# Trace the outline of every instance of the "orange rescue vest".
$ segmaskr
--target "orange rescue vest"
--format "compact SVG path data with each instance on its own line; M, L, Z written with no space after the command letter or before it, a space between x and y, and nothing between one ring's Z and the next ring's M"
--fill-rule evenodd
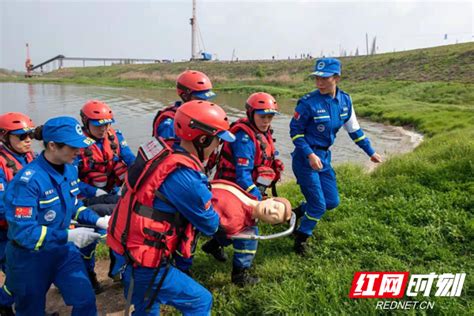
M252 174L253 181L256 182L262 172L271 171L273 168L275 157L275 148L271 130L265 133L259 131L251 125L247 118L242 118L232 124L230 131L235 134L240 130L243 130L248 135L255 145L255 155L254 168ZM234 161L234 157L230 143L225 142L221 150L217 159L217 169L214 179L222 179L234 182L236 181L236 174Z
M166 119L169 118L174 119L176 112L178 108L181 103L182 102L178 101L174 104L169 106L162 110L158 111L154 118L153 123L153 127L152 136L158 139L159 135L157 133L158 128L161 123Z
M102 149L96 144L90 146L81 150L80 155L80 162L78 167L79 171L79 178L84 182L94 186L94 173L98 172L104 174L107 178L107 183L104 189L107 191L111 190L114 186L119 186L123 184L123 181L115 174L114 170L118 168L120 164L126 167L126 165L120 157L120 146L118 143L118 138L114 128L109 128L107 135L103 140ZM88 136L86 132L83 133Z
M178 168L183 167L190 168L197 171L202 171L203 167L197 158L188 153L175 151L161 138L150 141L139 148L137 160L129 170L122 192L122 197L113 212L107 236L107 244L115 251L121 255L125 254L135 265L151 268L155 268L168 259L173 252L180 250L183 257L190 258L194 240L195 242L195 229L178 211L173 214L164 212L153 208L153 202L155 198L159 198L163 201L170 203L158 190L168 175Z

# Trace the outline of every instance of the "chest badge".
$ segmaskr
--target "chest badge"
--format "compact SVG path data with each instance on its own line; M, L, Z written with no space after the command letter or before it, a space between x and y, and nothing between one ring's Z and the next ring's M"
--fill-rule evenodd
M49 210L49 212L48 210L44 216L44 219L48 222L49 222L53 221L56 217L56 212L53 210Z
M324 124L320 124L318 125L317 126L317 130L320 132L324 132L326 128Z

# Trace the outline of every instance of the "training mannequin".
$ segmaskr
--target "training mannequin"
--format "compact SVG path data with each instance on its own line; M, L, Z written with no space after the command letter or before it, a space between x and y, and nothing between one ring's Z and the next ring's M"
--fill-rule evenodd
M278 224L289 220L291 216L291 204L287 199L281 198L271 198L261 201L256 200L255 197L244 191L237 184L224 180L215 180L211 182L213 196L211 200L214 208L219 215L220 219L220 225L225 229L227 236L232 236L242 231L247 227L255 225L257 220L272 224Z

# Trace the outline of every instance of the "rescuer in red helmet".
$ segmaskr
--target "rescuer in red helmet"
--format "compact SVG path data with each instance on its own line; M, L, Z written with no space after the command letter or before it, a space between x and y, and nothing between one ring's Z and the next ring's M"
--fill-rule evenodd
M5 248L8 241L7 235L8 227L5 217L5 210L3 198L8 183L12 180L16 173L36 157L31 148L35 127L32 120L26 114L15 112L9 112L0 115L0 141L2 145L0 145L0 262L2 271L5 273ZM10 291L4 285L0 290L0 315L14 315L12 307L14 300Z
M161 137L165 139L176 138L173 121L176 111L183 102L187 102L193 100L210 100L216 95L212 90L213 86L209 78L203 72L192 70L187 70L180 74L177 79L176 85L177 93L182 101L177 101L172 105L158 112L155 117L153 123L153 134L154 138Z
M83 125L82 130L85 135L95 140L95 143L86 148L82 148L75 162L78 168L79 174L81 195L84 197L83 203L101 216L110 216L118 200L118 192L124 180L127 169L135 160L135 155L133 154L120 130L112 128L111 124L115 122L114 116L112 110L106 103L96 100L92 100L85 103L81 109L80 114ZM92 244L87 247L81 249L81 253L84 257L91 282L96 292L99 293L103 290L100 285L94 272L95 262L95 250L96 244Z
M235 183L259 200L266 196L267 188L272 187L274 196L276 196L275 184L280 178L280 174L284 170L284 166L280 159L276 159L277 152L275 148L271 125L274 116L280 114L277 102L273 96L264 92L258 92L250 95L246 102L246 111L247 117L240 119L232 124L230 131L236 135L236 140L233 144L225 143L217 157L217 168L214 179L221 179L230 181ZM232 282L241 286L258 282L258 278L250 276L249 271L257 249L257 240L228 240L224 245L232 243L234 248ZM226 257L220 242L213 238L202 246L203 251L212 255L219 261L226 261ZM254 232L258 233L258 227L253 225Z
M131 298L127 305L133 304L137 315L158 315L160 303L172 305L186 315L210 315L212 303L212 294L189 276L170 264L173 253L178 252L185 258L190 257L194 247L196 229L207 236L215 234L219 227L219 218L212 206L208 179L204 172L203 163L219 145L220 141L232 142L236 138L228 131L229 125L226 113L221 107L208 101L194 100L183 104L178 108L174 121L174 129L181 142L170 146L161 138L153 140L141 146L135 164L130 168L125 181L122 197L111 218L107 236L107 243L113 251L128 258L129 262L125 269L122 279L124 283L125 295Z

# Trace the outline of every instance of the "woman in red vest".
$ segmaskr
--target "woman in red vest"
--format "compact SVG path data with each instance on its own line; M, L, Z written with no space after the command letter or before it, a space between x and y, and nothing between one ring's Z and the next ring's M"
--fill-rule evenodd
M5 248L8 240L7 235L8 226L5 217L5 213L3 197L8 183L11 181L18 171L33 160L35 156L31 148L35 127L32 120L27 115L16 112L11 112L0 115L0 140L2 144L0 147L0 258L2 271L5 271L4 266ZM14 315L11 306L14 301L9 290L4 285L0 291L0 315Z

